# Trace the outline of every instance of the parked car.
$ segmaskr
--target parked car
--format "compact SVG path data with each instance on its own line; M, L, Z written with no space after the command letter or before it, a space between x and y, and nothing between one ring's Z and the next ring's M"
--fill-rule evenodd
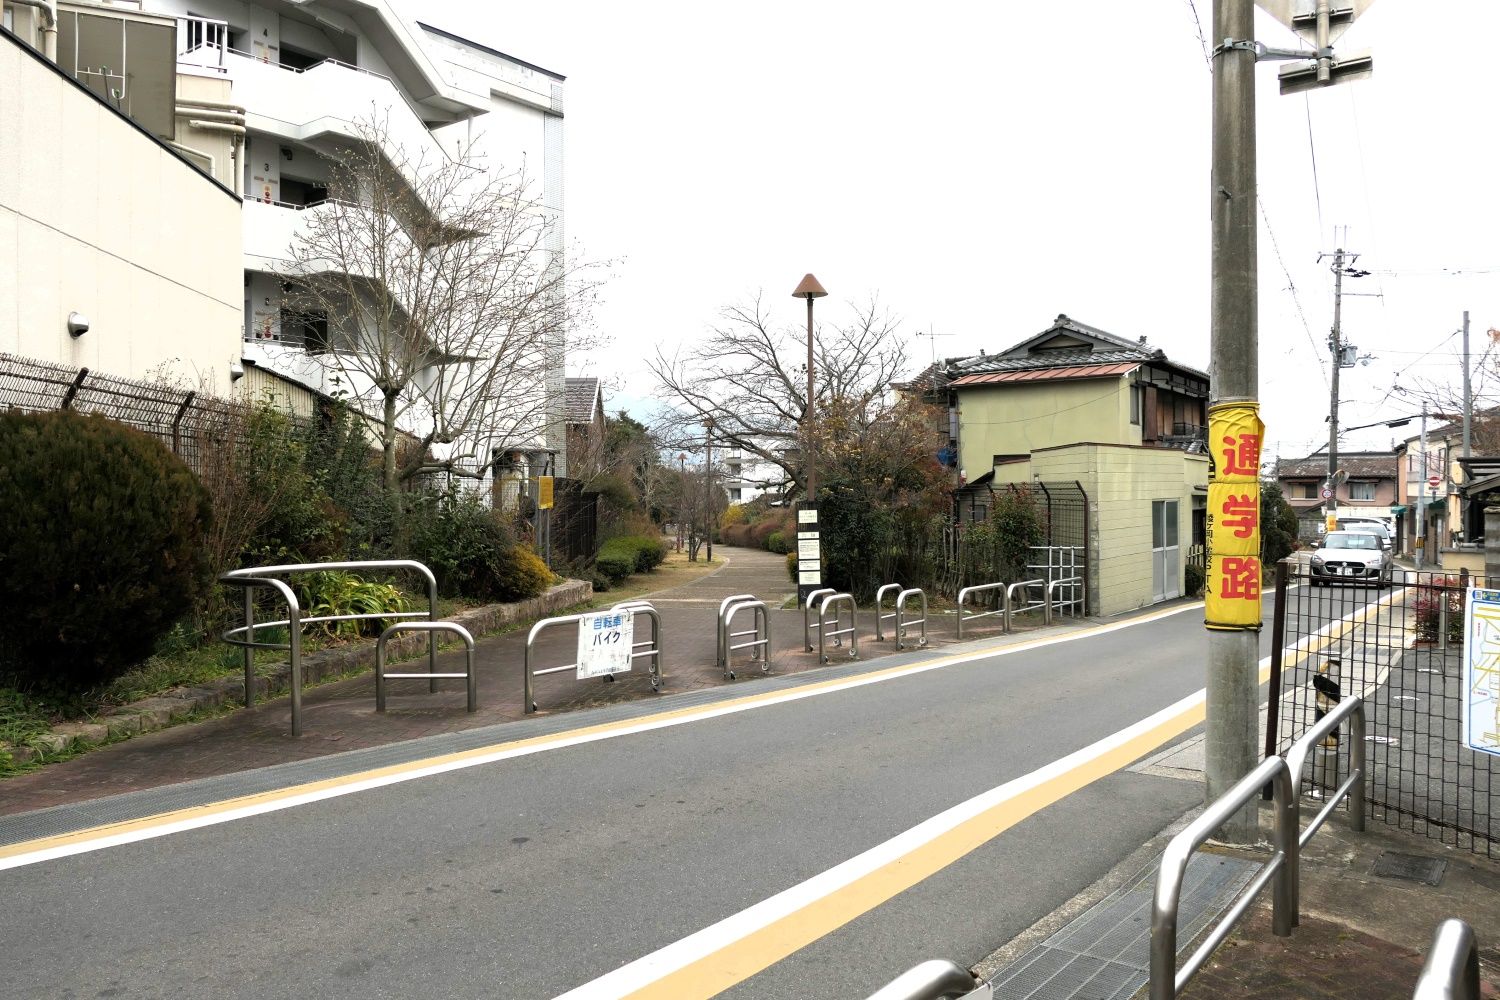
M1361 583L1384 587L1392 582L1393 560L1389 550L1382 546L1380 538L1367 531L1348 530L1329 532L1311 556L1310 565L1311 579L1314 587L1331 583Z

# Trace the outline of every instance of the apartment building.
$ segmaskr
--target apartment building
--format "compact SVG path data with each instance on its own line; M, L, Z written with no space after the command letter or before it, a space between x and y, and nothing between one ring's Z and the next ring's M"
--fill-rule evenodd
M368 413L379 410L379 392L358 366L339 362L363 349L357 337L329 338L330 319L299 304L292 246L331 205L369 205L366 191L330 190L339 154L374 136L381 156L410 187L408 200L441 221L446 204L426 204L422 181L428 171L469 167L474 184L525 167L541 214L547 217L545 254L563 266L563 76L413 18L416 7L385 0L78 0L54 8L8 5L3 16L20 38L56 56L56 65L127 114L243 201L238 225L188 215L202 249L237 243L242 275L238 324L243 361L278 373L323 394L344 397ZM513 387L479 419L466 421L462 436L432 442L434 461L481 477L502 458L529 473L567 474L563 376L566 336L560 326L546 330L545 357L524 388ZM420 438L440 423L427 400L402 409L402 429ZM432 362L413 382L420 388L444 366L461 369L485 353L482 345L460 357L434 349ZM359 282L376 282L381 276L362 273Z

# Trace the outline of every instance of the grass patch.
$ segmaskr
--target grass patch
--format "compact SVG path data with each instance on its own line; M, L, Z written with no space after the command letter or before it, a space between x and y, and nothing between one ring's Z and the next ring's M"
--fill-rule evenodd
M42 703L23 693L12 689L0 688L0 742L23 746L29 739L48 732L54 715Z

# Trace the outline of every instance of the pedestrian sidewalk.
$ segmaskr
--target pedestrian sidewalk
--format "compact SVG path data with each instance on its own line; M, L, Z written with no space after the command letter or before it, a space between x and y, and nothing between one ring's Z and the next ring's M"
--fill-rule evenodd
M290 737L289 699L282 697L214 719L157 731L0 781L0 816L223 774L523 719L524 651L528 628L478 640L475 655L480 709L466 713L463 680L440 680L438 694L429 694L425 680L389 681L386 714L376 714L373 673L305 689L302 702L303 737ZM727 680L717 665L717 608L725 597L749 592L771 606L771 674L782 675L815 669L817 655L803 649L803 612L778 609L795 592L786 572L785 557L758 550L723 548L726 566L692 581L638 598L651 601L660 612L664 695L753 681L762 669L748 663L748 650L736 655L736 681ZM536 678L534 694L541 715L638 699L654 698L642 657L631 672L612 681L578 681L569 671ZM562 627L543 634L535 646L540 668L574 662L576 632ZM859 610L859 659L868 660L894 652L894 641L875 642L872 611ZM998 616L966 626L966 641L1000 634ZM464 670L461 648L439 653L438 672ZM952 616L945 625L934 625L928 633L932 647L953 642ZM848 644L829 650L831 662L847 662ZM637 618L637 641L645 639L646 619ZM736 620L736 628L749 628L748 614ZM599 595L604 607L611 595Z

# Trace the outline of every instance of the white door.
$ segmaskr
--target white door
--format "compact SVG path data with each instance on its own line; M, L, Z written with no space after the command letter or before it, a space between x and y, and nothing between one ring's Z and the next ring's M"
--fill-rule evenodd
M1181 597L1181 569L1178 533L1178 500L1173 500L1152 501L1152 535L1153 599L1158 602Z

